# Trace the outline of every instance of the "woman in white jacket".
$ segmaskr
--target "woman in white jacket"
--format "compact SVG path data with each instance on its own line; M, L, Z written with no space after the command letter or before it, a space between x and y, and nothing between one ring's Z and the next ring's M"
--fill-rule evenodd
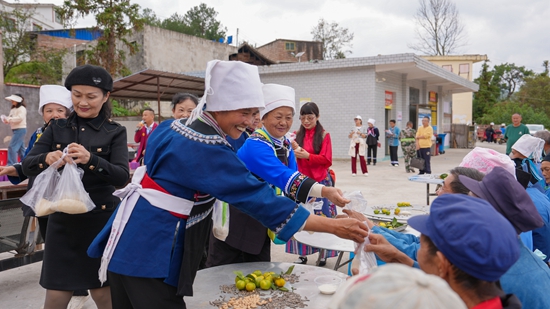
M8 117L3 116L2 121L6 124L10 124L13 134L11 141L8 148L8 167L18 162L18 154L21 160L23 159L25 152L24 140L26 133L26 105L24 102L24 98L19 94L14 94L4 98L11 102L12 106Z
M351 156L351 160L352 176L356 176L357 172L356 163L358 154L359 155L360 161L361 170L364 176L368 176L368 170L366 164L365 157L366 141L365 139L367 134L366 129L362 125L362 119L360 115L357 115L354 119L356 125L350 132L348 137L350 138L350 146L348 154Z

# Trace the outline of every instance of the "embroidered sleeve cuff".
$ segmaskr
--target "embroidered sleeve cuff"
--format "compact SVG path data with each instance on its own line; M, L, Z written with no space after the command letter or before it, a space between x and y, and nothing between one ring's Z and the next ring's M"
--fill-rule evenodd
M309 197L313 197L320 198L322 197L322 188L325 186L318 183L315 183L311 188L310 192L309 193Z
M304 203L306 202L310 193L312 186L316 184L316 181L298 172L291 182L287 186L289 190L286 191L291 199Z
M281 240L286 242L291 239L293 235L302 229L306 221L310 214L310 212L305 208L301 206L298 206L297 209L288 220L277 232L277 237Z

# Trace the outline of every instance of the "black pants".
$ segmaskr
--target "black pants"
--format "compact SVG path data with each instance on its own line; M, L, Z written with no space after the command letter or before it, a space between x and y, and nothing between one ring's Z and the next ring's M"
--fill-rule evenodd
M389 146L390 150L390 156L391 164L399 164L398 159L398 146Z
M187 309L183 297L176 295L177 291L176 287L171 286L163 282L163 279L134 277L117 274L109 271L109 279L111 291L112 303L113 308L120 309L149 309L153 308L174 309Z
M423 170L422 171L421 169L419 174L431 174L431 166L430 162L431 154L431 148L420 148L418 151L418 156L424 159L425 161L425 166Z
M210 241L209 252L206 267L211 267L229 264L252 262L270 262L271 260L270 256L271 242L270 238L266 237L262 248L259 254L251 254L240 250L231 246L225 242L219 240L212 236L211 235ZM268 233L264 229L263 233Z
M371 159L374 164L376 164L377 160L377 145L368 145L367 148L367 163L369 164L371 163ZM372 157L371 155L372 153Z

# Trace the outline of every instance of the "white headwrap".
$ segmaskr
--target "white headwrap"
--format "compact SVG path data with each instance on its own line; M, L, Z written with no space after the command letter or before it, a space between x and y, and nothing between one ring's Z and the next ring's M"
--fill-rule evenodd
M387 264L373 269L368 274L353 276L340 286L336 293L329 301L328 309L374 309L387 308L410 309L467 309L466 305L444 280L437 276L428 274L418 269L395 263L396 264Z
M372 123L374 127L375 123L375 120L371 118L369 118L367 122L368 123Z
M73 110L73 105L71 97L71 92L63 86L55 85L44 85L40 87L39 100L39 104L38 111L40 115L43 115L43 108L46 104L53 103L61 105L67 108L69 112Z
M486 174L492 171L494 167L499 166L503 168L510 173L515 176L515 165L511 158L504 154L498 152L492 149L479 147L475 147L474 149L467 154L459 165L460 167L464 167L473 168L485 174Z
M264 97L265 107L260 113L260 117L262 118L268 113L277 108L285 106L286 107L291 107L294 115L295 113L295 90L292 88L287 86L275 84L264 84L262 88Z
M542 158L542 152L545 144L544 140L533 136L529 134L524 134L515 142L511 148L517 151L523 155L528 158L532 158L535 163L539 163Z
M238 61L228 61L212 60L207 63L205 75L205 91L197 107L194 109L186 123L188 125L198 118L204 111L230 111L248 108L258 108L261 110L265 107L264 102L262 88L257 67Z

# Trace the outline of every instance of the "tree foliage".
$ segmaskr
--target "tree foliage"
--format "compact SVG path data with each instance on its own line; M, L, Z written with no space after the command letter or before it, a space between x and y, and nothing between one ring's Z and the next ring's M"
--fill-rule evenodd
M350 32L347 28L340 27L338 23L334 22L330 23L321 17L316 26L312 28L311 33L313 36L312 40L322 42L323 48L323 59L334 59L345 58L345 53L352 54L351 50L343 50L346 48L352 48L352 41L354 37L354 33Z
M36 35L27 31L28 27L31 23L31 19L35 12L35 6L32 4L18 4L12 11L4 10L0 11L0 29L2 32L2 43L4 55L3 68L4 77L6 82L29 84L58 83L61 79L61 59L66 52L63 50L53 50L38 46L35 39Z
M486 61L482 66L480 76L474 81L480 85L479 91L474 95L474 120L479 123L499 122L508 123L512 114L517 113L521 113L524 123L544 124L546 128L550 126L550 86L550 78L547 73L536 74L522 66L506 63L496 66L490 71ZM547 63L543 61L543 67Z
M147 24L169 30L191 35L210 40L217 40L225 37L227 30L217 19L218 12L212 7L208 7L206 4L202 3L198 6L194 6L183 15L178 14L177 12L172 14L171 16L161 21L151 9L144 9L141 16Z
M477 121L479 119L489 111L493 107L495 103L499 102L500 98L500 93L501 91L499 85L500 80L495 76L494 71L489 69L489 65L486 60L482 65L481 71L479 77L473 81L479 85L479 92L474 93L473 102L473 119Z
M417 42L414 44L409 44L408 47L424 54L429 55L447 55L455 53L464 44L465 36L464 26L461 22L459 16L459 12L454 3L449 0L419 0L420 6L414 17L416 25L416 30Z
M534 72L525 68L524 66L517 66L513 63L505 63L500 65L496 65L494 68L494 75L500 80L498 84L501 90L501 93L505 100L509 100L512 96L523 84L526 77L533 76Z
M124 51L116 48L117 41L122 42L125 47L129 50L130 54L134 54L138 47L127 40L127 36L134 31L141 30L143 26L144 22L139 13L140 8L138 4L131 4L129 0L76 0L72 1L66 0L58 12L62 17L66 25L75 25L77 20L91 14L95 15L96 23L95 28L103 30L103 34L98 40L97 44L86 52L86 62L104 67L108 71L114 76L119 75L126 75L128 71L123 62L124 62L126 55Z

